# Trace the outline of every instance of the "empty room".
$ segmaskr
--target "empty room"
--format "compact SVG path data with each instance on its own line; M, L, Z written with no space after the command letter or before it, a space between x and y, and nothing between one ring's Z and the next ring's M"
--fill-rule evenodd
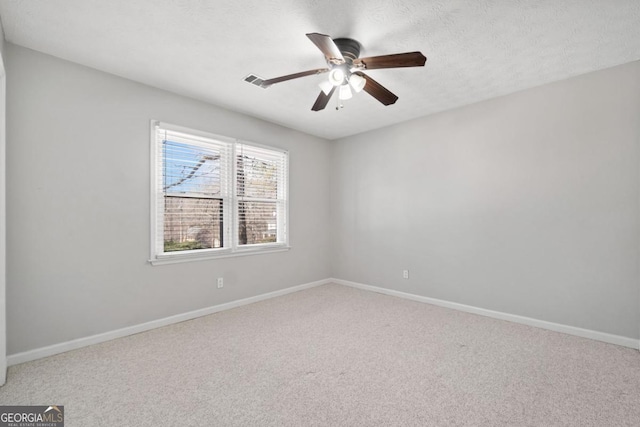
M379 0L251 0L243 2L204 0L0 0L0 426L640 426L640 3L636 0L503 1Z

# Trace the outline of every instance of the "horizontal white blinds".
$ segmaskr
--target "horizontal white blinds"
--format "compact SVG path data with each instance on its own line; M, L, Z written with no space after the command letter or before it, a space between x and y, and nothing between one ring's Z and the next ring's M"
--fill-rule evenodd
M187 135L182 133L163 129L159 129L159 140L161 153L162 180L161 187L166 194L194 195L205 197L226 197L228 192L224 185L229 182L229 157L230 149L229 144L211 139Z
M227 230L225 230L225 204L231 193L231 163L230 158L232 150L230 143L213 139L158 127L156 131L156 149L159 154L156 166L161 173L157 174L159 193L157 197L157 248L160 253L205 249L221 248L225 246Z
M223 137L215 137L195 131L191 133L187 130L169 125L158 124L155 128L155 166L154 184L155 227L153 231L155 255L168 255L179 252L218 249L233 250L250 245L287 244L287 226L288 154L283 151L239 142Z
M287 167L288 159L286 153L260 147L238 143L236 147L236 213L238 246L246 245L284 242L286 238L286 231Z

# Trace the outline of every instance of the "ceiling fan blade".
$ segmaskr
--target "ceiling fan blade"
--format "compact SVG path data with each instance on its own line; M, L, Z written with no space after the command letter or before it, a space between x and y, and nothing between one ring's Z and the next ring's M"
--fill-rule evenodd
M342 54L339 49L330 36L322 34L316 33L309 33L305 35L322 51L325 56L327 60L332 63L341 64L345 62L344 58Z
M310 70L283 76L266 80L265 80L259 85L265 88L277 83L311 75L321 74L330 70L327 68L320 68L318 69Z
M362 64L366 70L386 68L411 67L424 66L427 58L420 52L415 51L417 52L412 52L379 56L364 58L360 58L353 61L353 64L357 66Z
M336 89L335 85L331 90L327 96L322 90L320 93L313 106L312 107L312 111L319 111L324 109L325 108Z
M387 105L393 104L398 100L397 96L381 85L370 77L360 72L353 73L365 78L366 82L364 90L380 102L386 106Z

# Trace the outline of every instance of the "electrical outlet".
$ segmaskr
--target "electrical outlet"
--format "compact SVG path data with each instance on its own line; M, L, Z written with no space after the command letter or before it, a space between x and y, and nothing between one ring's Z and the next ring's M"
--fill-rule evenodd
M402 277L405 279L409 279L409 270L403 270Z
M223 288L224 285L223 278L221 277L217 279L217 288Z

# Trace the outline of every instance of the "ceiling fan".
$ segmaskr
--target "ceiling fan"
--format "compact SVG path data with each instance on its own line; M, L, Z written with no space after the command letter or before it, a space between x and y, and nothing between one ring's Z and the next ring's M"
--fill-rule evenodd
M424 66L426 58L420 51L363 58L359 58L361 46L356 40L348 38L339 38L333 39L327 35L316 33L305 34L318 48L324 54L328 67L310 70L265 80L255 75L251 74L245 78L245 81L266 89L274 84L307 76L328 73L328 80L324 81L319 85L322 90L312 107L312 111L319 111L325 108L334 92L338 91L340 100L352 98L351 88L357 92L364 90L386 106L395 103L399 97L362 72L364 70L391 68Z

